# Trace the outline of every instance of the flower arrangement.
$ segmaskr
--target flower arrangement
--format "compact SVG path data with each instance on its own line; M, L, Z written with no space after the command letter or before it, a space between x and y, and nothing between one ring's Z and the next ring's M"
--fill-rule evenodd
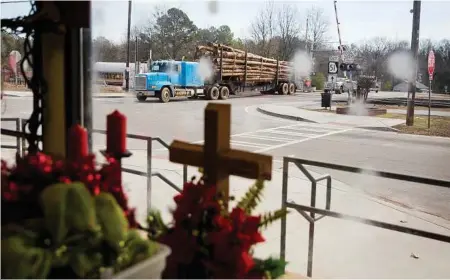
M151 256L157 249L157 244L140 235L135 217L135 209L128 208L127 197L122 188L120 176L121 168L119 162L112 158L107 157L107 163L98 168L93 154L75 160L56 160L42 153L38 153L16 158L16 165L11 167L3 160L1 164L2 234L2 277L10 278L99 278L105 270L121 271Z
M260 200L264 186L263 181L257 181L237 204L229 214L225 207L223 200L215 187L206 185L202 179L195 182L195 177L190 182L186 183L181 193L175 196L176 208L172 211L173 221L171 225L165 225L159 213L152 210L148 216L148 227L149 237L169 246L172 252L166 261L166 268L163 274L163 278L180 278L185 279L196 278L203 279L212 278L227 279L244 278L248 279L269 278L277 278L284 274L285 262L281 260L272 258L265 260L260 260L253 257L252 246L265 241L259 230L286 215L286 211L280 210L263 215L251 215Z

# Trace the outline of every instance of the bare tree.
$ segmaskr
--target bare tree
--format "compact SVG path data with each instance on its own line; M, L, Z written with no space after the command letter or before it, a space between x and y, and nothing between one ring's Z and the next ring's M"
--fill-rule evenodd
M260 10L260 11L255 20L251 25L251 31L252 37L259 49L258 53L264 56L271 56L274 51L272 40L275 32L275 19L274 2L267 2L264 8Z
M294 5L283 5L277 14L277 20L276 20L279 37L279 52L278 50L279 59L283 60L287 60L292 57L295 51L299 46L300 41L298 35L300 32L300 24L298 20L298 11Z
M323 8L312 6L307 12L307 17L309 24L309 28L308 33L312 35L310 36L311 43L311 50L317 50L325 43L327 30L328 30L329 23L324 14Z

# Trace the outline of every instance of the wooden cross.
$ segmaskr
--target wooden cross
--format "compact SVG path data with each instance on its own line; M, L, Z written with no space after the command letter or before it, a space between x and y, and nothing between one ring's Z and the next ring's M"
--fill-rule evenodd
M272 156L253 153L245 151L231 149L230 145L231 129L231 104L209 103L205 110L204 145L187 143L182 141L174 140L170 146L169 151L169 158L171 162L189 165L199 167L203 167L204 173L205 183L209 185L213 185L217 186L218 191L224 195L224 203L228 203L229 191L229 176L234 175L252 179L262 179L271 180L272 162Z

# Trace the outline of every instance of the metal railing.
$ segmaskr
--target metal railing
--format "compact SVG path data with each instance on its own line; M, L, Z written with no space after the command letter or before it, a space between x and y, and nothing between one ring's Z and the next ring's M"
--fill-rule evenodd
M14 135L5 134L5 135L13 137L17 138L16 139L16 145L9 145L5 144L4 146L2 143L1 148L4 149L15 149L19 155L23 155L24 153L25 143L25 139ZM3 122L14 122L16 131L24 131L25 121L24 119L18 118L1 118L2 123ZM3 132L4 129L2 129L2 134L4 134Z
M163 140L157 137L153 137L131 134L127 134L127 138L146 141L147 145L147 149L146 158L147 162L146 173L138 170L122 167L122 171L135 175L147 177L147 211L149 211L151 207L152 187L152 177L157 177L160 179L172 188L181 193L181 190L178 186L165 176L159 172L152 172L152 158L153 152L152 150L153 142L157 142L167 149L169 148L169 144ZM9 136L16 137L16 145L1 145L1 148L10 149L16 149L20 155L23 155L25 151L25 140L20 133L24 131L24 123L22 119L18 118L1 118L1 121L10 122L16 122L16 131L10 131L2 128L2 134ZM187 165L183 165L183 186L187 181ZM106 135L106 131L104 130L94 129L93 132Z
M146 173L138 170L122 167L123 171L134 175L143 176L147 177L147 211L149 211L151 207L152 181L152 177L157 177L163 181L168 185L177 191L181 193L181 189L178 186L165 176L159 172L152 172L152 157L153 153L152 148L154 141L162 145L164 148L169 149L170 145L159 137L153 137L131 134L127 134L127 138L141 140L146 141L147 145L146 146L147 153L146 156L147 160L146 165L147 163ZM187 165L183 165L183 186L187 181ZM93 133L106 134L106 130L93 129Z
M323 175L318 178L314 178L303 165L319 167L354 173L365 174L380 177L425 184L448 188L450 188L450 182L442 180L393 173L359 168L348 166L327 163L288 157L283 157L283 164L282 191L282 208L286 210L290 208L295 210L303 216L309 223L308 251L307 270L307 276L312 278L314 245L315 223L322 218L327 216L356 222L377 227L444 242L450 243L450 236L435 233L393 224L331 211L331 185L332 181L330 175ZM294 202L288 202L288 191L289 163L295 164L308 179L311 183L311 192L310 205L301 205ZM317 184L321 180L326 180L326 204L325 209L316 208ZM286 254L286 237L287 217L282 217L281 222L280 258L285 260ZM316 218L316 214L322 215Z

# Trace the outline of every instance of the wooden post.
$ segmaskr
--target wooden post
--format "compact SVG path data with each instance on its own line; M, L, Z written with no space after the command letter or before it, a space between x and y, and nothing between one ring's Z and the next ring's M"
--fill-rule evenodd
M244 69L244 87L245 89L247 78L247 65L248 53L249 52L245 51L245 62L244 66L245 64Z
M263 179L270 180L272 168L272 156L253 153L245 151L231 149L230 145L231 121L231 108L230 104L209 103L205 110L205 122L204 133L205 137L204 146L198 144L194 144L183 142L176 140L171 143L169 150L169 158L171 162L189 165L199 167L203 167L205 183L209 185L217 187L217 191L223 195L225 206L228 207L229 189L229 176L234 175L252 179Z
M276 77L276 85L278 85L279 75L279 61L277 58L277 62Z
M220 46L220 73L219 71L220 75L219 80L222 81L223 65L223 48L224 47Z
M261 57L260 71L261 72L262 72L263 62L263 57ZM259 80L261 78L259 75Z

